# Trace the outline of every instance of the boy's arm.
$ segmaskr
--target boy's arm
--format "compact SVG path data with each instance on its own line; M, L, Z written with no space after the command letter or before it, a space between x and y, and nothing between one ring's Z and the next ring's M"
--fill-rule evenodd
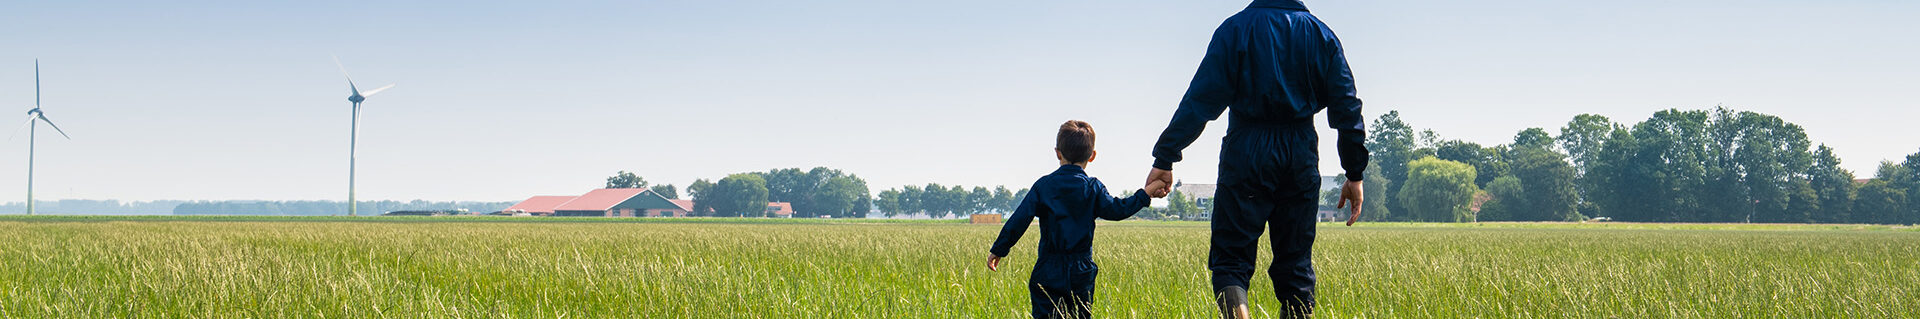
M1011 246L1017 243L1027 230L1035 216L1036 194L1029 192L1018 207L1015 212L1004 224L1000 234L989 250L995 256L1005 257L1009 252Z
M1131 196L1124 198L1115 197L1110 194L1104 184L1096 179L1092 181L1094 194L1097 199L1095 213L1098 218L1115 221L1123 220L1132 216L1150 204L1150 198L1145 189L1136 190Z

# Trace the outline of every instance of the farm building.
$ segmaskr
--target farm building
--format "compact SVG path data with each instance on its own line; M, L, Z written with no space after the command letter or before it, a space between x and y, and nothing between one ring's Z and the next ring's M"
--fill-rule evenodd
M646 217L678 217L687 216L690 211L689 207L684 207L650 190L635 188L608 188L594 190L554 207L552 216Z
M694 207L693 200L669 199L647 189L631 188L608 188L594 190L579 196L534 196L502 211L503 214L522 214L538 216L647 217L690 217ZM769 202L765 211L769 217L791 217L795 213L790 202Z
M577 196L534 196L501 211L503 214L514 215L524 214L538 216L548 216L554 214L554 208L569 201L573 200Z
M790 202L770 202L768 205L767 212L769 217L779 217L781 218L792 217L794 211Z

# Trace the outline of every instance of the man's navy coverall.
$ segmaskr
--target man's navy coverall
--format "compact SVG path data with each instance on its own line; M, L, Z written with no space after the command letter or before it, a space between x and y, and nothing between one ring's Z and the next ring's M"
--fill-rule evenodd
M1010 249L1024 234L1033 220L1037 218L1041 228L1037 259L1029 283L1034 318L1089 318L1087 306L1091 301L1098 268L1090 258L1096 218L1111 220L1124 220L1150 204L1150 199L1144 189L1127 198L1117 198L1109 194L1104 184L1095 178L1089 177L1081 166L1068 164L1037 180L1014 213L1006 222L998 238L989 250L995 256L1007 256Z
M1361 181L1368 159L1361 106L1342 49L1334 33L1296 0L1256 0L1247 8L1225 20L1216 30L1200 66L1168 127L1163 131L1153 151L1155 168L1170 170L1182 157L1181 151L1193 142L1208 123L1230 109L1227 134L1222 143L1214 207L1209 265L1216 294L1229 286L1248 287L1264 225L1272 228L1273 263L1268 270L1277 297L1295 313L1312 312L1315 278L1311 258L1320 181L1316 133L1310 120L1322 109L1328 110L1327 123L1338 132L1337 148L1348 180Z

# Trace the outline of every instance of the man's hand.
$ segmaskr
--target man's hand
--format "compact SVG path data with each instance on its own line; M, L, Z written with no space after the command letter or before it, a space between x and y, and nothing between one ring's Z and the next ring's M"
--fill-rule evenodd
M1158 198L1162 198L1168 196L1171 191L1171 187L1174 182L1174 178L1171 171L1157 168L1153 168L1148 175L1145 189L1151 197Z
M1169 194L1162 193L1158 193L1155 189L1166 188L1171 188L1165 182L1159 181L1150 181L1148 185L1144 189L1150 197L1155 198L1164 198Z
M1362 182L1348 180L1341 188L1341 193L1339 202L1336 207L1345 209L1347 205L1352 205L1350 209L1351 213L1346 225L1351 227L1359 217L1362 211L1363 195L1363 189Z
M1000 256L990 254L987 264L987 268L991 271L997 271L1000 261L1002 257Z

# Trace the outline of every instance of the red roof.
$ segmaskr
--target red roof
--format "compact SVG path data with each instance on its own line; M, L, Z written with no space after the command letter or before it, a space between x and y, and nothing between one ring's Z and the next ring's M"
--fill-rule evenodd
M689 212L693 211L694 204L692 200L680 199L672 199L670 201L681 209Z
M513 211L517 210L528 213L535 213L548 214L553 213L556 207L560 205L576 198L575 196L534 196L508 208L503 211Z
M635 196L647 191L647 189L639 188L606 188L602 189L596 189L557 206L552 210L559 211L605 211Z
M792 215L794 211L792 208L790 203L786 202L770 202L768 205L769 210L771 210L775 215L779 215L783 216Z

